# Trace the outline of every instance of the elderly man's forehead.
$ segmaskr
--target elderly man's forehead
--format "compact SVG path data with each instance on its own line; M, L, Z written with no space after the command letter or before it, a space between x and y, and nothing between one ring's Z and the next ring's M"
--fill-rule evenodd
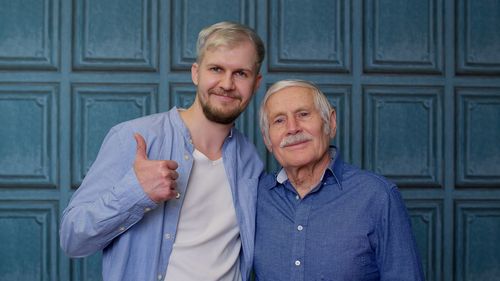
M314 90L306 86L298 85L288 85L290 86L286 86L276 91L272 94L270 95L269 99L276 95L277 93L281 93L285 91L296 90L293 92L299 92L302 94L309 95L312 97L313 92L314 94Z
M301 102L298 106L298 108L293 108L294 111L309 109L313 106L313 109L317 109L314 102L314 93L312 89L306 87L296 86L288 86L275 92L269 96L266 102L265 106L269 115L271 112L276 113L276 111L289 111L291 108L288 107L293 103L288 102L292 99L291 95L294 95L295 100L299 97ZM270 108L270 102L274 104ZM293 93L289 92L293 89Z

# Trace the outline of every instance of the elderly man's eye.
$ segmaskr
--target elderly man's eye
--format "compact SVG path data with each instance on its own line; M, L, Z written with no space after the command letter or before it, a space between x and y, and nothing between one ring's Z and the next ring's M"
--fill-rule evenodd
M280 124L284 123L284 118L278 118L274 120L273 123L274 124Z

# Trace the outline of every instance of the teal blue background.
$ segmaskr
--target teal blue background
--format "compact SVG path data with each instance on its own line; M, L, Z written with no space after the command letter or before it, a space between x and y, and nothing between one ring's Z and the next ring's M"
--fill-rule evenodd
M340 147L347 161L385 175L400 186L411 216L427 280L500 280L500 97L500 0L494 0L217 0L213 1L195 0L13 0L0 3L0 254L0 280L100 281L100 254L84 259L68 259L58 247L58 229L61 213L94 160L106 132L116 123L151 113L166 111L174 105L185 107L192 103L195 89L190 80L190 66L194 60L196 36L202 27L223 20L237 21L254 27L266 42L267 56L262 67L264 78L256 97L236 124L257 146L269 170L276 168L276 163L266 151L260 136L257 120L258 106L267 87L279 79L296 78L311 80L322 88L338 111L338 134L333 142Z

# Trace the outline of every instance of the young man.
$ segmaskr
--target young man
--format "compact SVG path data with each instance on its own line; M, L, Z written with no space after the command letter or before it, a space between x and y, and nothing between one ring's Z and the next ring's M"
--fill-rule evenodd
M260 124L266 146L283 167L278 174L265 176L259 183L254 266L257 280L282 281L316 280L363 281L393 280L416 281L424 280L420 262L406 209L396 186L382 177L347 164L342 161L338 149L329 145L336 132L336 115L323 93L313 83L297 80L286 80L275 83L267 92L263 100L260 113Z
M125 122L112 128L105 139L95 162L64 212L60 229L61 247L71 257L82 257L103 249L103 277L105 281L144 280L248 280L253 257L254 223L257 179L264 168L253 145L234 128L234 120L244 111L258 87L261 79L259 71L264 55L264 46L258 35L248 27L233 23L223 22L208 27L200 32L198 39L198 57L191 70L193 83L197 86L196 98L192 106L187 109L174 108L169 111Z

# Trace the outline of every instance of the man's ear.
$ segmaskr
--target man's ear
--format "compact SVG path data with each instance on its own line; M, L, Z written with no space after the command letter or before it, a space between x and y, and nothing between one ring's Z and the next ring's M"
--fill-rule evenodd
M265 136L263 131L261 131L261 133L263 140L264 143L269 152L272 153L272 148L271 144Z
M198 86L198 73L199 67L197 63L193 63L191 69L191 74L192 80L194 84L194 85Z
M330 113L330 137L333 138L335 137L337 128L336 119L336 112L333 108Z
M257 91L260 86L260 85L262 78L262 74L258 73L256 79L255 85L253 91L254 93L257 92Z

